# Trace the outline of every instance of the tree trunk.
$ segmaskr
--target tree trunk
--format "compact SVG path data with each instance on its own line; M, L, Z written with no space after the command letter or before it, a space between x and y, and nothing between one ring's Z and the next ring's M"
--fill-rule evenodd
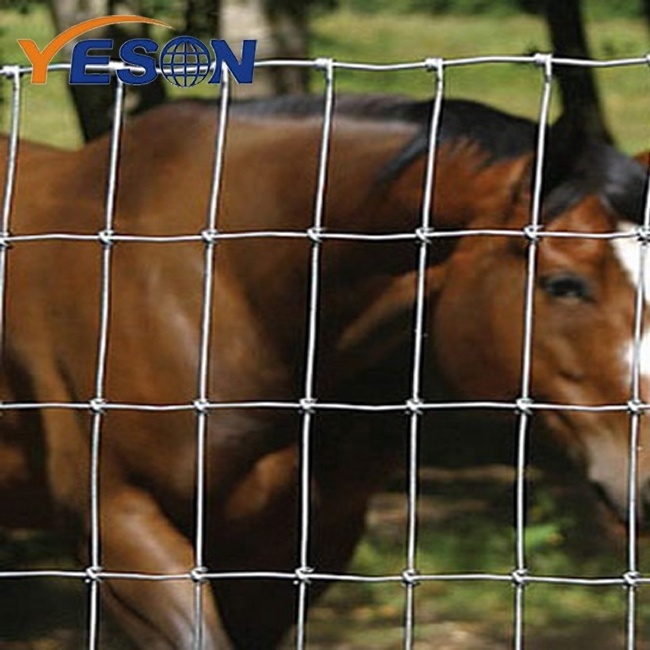
M642 4L642 8L646 23L646 26L650 32L650 0L643 0Z
M606 125L596 84L593 70L587 67L557 66L555 72L560 88L565 113L572 123L583 129L586 135L611 142L612 138ZM555 55L573 58L589 58L590 55L585 32L580 0L544 0L544 10Z
M309 58L309 8L312 3L308 0L265 0L264 9L270 29L270 36L274 46L274 57L281 59L304 59ZM310 68L296 67L276 67L270 69L272 77L272 83L275 94L296 93L303 93L309 91Z
M221 11L220 0L187 0L185 12L185 33L200 38L218 38L221 33Z
M115 83L106 86L96 85L74 85L69 87L78 117L83 136L86 141L91 140L110 130L112 123L112 111L115 94ZM60 32L81 21L91 18L115 13L116 0L49 0L49 7L52 14L56 30ZM165 100L165 91L162 80L158 77L156 81L145 85L128 87L128 111L132 113L143 111ZM91 35L95 38L112 38L114 42L113 57L117 56L120 46L127 40L136 36L147 36L147 26L136 25L137 33L118 26L111 26L102 30L97 30ZM69 58L74 42L65 47ZM135 13L141 14L141 9L137 5ZM121 5L120 12L125 13Z

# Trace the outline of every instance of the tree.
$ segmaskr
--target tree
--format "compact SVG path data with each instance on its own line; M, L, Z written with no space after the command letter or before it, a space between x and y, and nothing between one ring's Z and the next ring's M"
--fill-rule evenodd
M69 86L84 139L88 141L101 135L111 129L112 115L111 111L115 94L115 84L106 86L96 85L73 85ZM60 32L77 23L89 18L117 13L117 0L47 0L51 12L56 30ZM129 112L143 111L165 100L165 89L159 77L155 82L130 88L128 100ZM103 30L94 37L109 38L114 40L114 56L119 51L119 47L127 40L136 36L147 36L149 32L148 25L137 24L126 28L120 25L111 26ZM133 13L142 15L145 11L139 0L132 0L135 4L131 9ZM122 3L119 8L119 13L126 13Z
M214 38L221 34L221 4L220 0L188 0L185 9L185 28L184 32L199 38Z
M648 29L650 29L650 0L642 0L642 9L646 22Z
M308 58L310 37L309 30L309 19L310 7L314 4L314 0L264 0L264 9L268 24L275 54L279 58ZM272 69L271 73L274 92L278 94L293 92L306 92L309 88L310 68L277 67Z
M612 143L612 138L607 127L592 68L571 66L557 66L555 73L560 87L565 115L570 121L584 129L585 134ZM584 27L581 0L544 0L543 7L550 34L554 53L558 56L577 58L591 58ZM646 7L650 7L650 0L644 0Z

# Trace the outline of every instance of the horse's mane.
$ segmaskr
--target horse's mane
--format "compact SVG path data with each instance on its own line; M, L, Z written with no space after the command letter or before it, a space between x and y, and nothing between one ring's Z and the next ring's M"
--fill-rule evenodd
M545 210L547 218L568 210L588 194L596 194L622 216L638 222L645 199L647 174L643 166L606 143L593 141L584 135L580 126L560 120L549 132L544 182ZM470 100L444 99L442 107L439 143L466 141L476 143L487 156L481 160L481 167L488 167L496 162L534 153L538 127L535 122ZM429 100L417 100L403 96L379 94L340 94L335 97L334 115L346 118L384 122L399 122L416 126L415 136L378 172L378 182L389 182L395 179L416 160L427 153L429 142L429 132L433 102ZM324 98L318 95L289 95L268 98L234 101L230 108L237 116L313 118L323 114Z
M444 101L439 136L440 143L462 139L477 143L489 156L482 164L488 165L499 160L520 156L533 149L536 130L535 123L527 119L515 116L476 102L467 100L448 99ZM416 135L381 172L381 180L391 180L427 151L432 107L432 100L416 100L402 96L375 94L361 95L343 94L336 97L334 106L335 116L374 121L402 122L418 127ZM315 95L294 95L234 102L232 107L236 114L247 116L277 116L312 117L322 114L324 105L323 97Z

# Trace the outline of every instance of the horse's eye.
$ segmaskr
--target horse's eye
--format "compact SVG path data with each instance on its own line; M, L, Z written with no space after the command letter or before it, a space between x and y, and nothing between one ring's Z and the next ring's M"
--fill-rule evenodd
M575 275L566 273L543 277L541 280L541 286L546 293L551 296L557 298L570 298L582 300L588 300L592 298L592 294L589 283L585 278Z

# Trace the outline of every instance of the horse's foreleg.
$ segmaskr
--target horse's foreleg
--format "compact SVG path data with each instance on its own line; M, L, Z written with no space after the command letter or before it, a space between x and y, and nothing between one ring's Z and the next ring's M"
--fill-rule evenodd
M149 494L141 490L129 487L122 487L102 500L102 562L106 571L122 571L146 574L178 574L186 576L194 562L192 545L169 521ZM109 579L102 581L102 595L119 623L139 648L155 650L178 650L191 648L196 632L195 599L195 585L188 577L181 577L177 580ZM207 650L230 650L232 645L220 622L210 587L204 586L202 602L203 639L202 649Z

